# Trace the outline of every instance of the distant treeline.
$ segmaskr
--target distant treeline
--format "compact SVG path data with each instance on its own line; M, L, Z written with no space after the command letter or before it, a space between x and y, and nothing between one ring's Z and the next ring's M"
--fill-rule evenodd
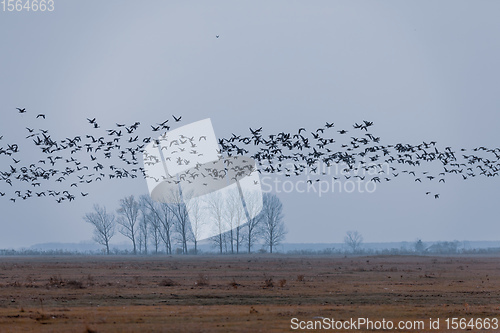
M291 250L284 252L275 251L274 253L285 255L332 255L336 256L345 255L365 255L369 256L382 255L466 255L489 254L500 254L500 247L482 248L459 248L455 246L456 242L439 242L419 251L413 249L405 248L371 249L360 249L355 253L344 248L328 248L316 250L307 249ZM61 250L19 249L20 250L8 249L0 249L0 256L69 256L74 255L78 256L95 255L106 255L106 250L88 250L84 251L72 250ZM221 254L217 251L201 251L199 248L196 253L193 248L187 253L191 255L239 255L244 256L250 254L244 253L235 254L229 253L225 253ZM180 247L171 254L164 251L158 251L157 253L141 254L143 256L185 255ZM135 256L134 252L130 250L113 248L109 254L114 255L129 256ZM262 254L269 253L266 248L262 248L256 252Z
M418 252L413 250L396 248L388 249L362 249L354 253L351 251L343 249L338 249L326 248L328 249L316 250L310 250L306 249L300 250L291 250L286 252L287 255L363 255L372 256L379 255L440 255L447 254L451 255L470 254L500 254L500 248L489 248L467 249L458 249L455 251L450 251L446 249L435 251L437 250Z

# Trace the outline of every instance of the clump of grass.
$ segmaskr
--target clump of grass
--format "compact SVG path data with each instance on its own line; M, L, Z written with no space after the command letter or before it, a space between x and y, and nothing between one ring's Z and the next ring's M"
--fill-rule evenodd
M46 284L47 288L56 287L56 288L63 287L64 285L64 280L60 277L62 276L51 276Z
M169 287L170 286L175 286L179 284L173 280L169 278L164 278L166 279L161 280L159 284L159 286L165 286Z
M38 313L35 317L35 320L38 321L45 321L50 319L50 316L46 314L42 313Z
M266 288L273 288L274 286L274 282L272 277L265 277L263 288L265 289Z
M22 287L22 284L16 280L16 281L6 284L10 287L14 287L19 288L17 287Z
M78 289L83 289L85 288L82 281L74 280L69 280L65 282L65 286L69 288Z
M54 276L50 277L48 282L46 285L47 288L63 288L63 287L75 289L84 289L85 287L82 281L76 280L65 280L60 276Z
M97 331L90 328L91 327L86 326L85 333L97 333Z
M282 288L286 285L287 281L286 279L281 279L278 284L280 285L278 286Z
M237 287L240 286L242 285L240 284L238 284L235 279L234 276L232 280L229 284L231 286L235 289L239 288Z
M133 279L133 283L136 285L141 285L140 278L140 276L134 276Z
M200 273L197 280L195 281L195 285L200 286L208 286L209 284L209 280L208 276L202 273Z
M28 275L26 279L25 286L27 288L33 288L35 287L34 282L34 280L31 275Z
M88 274L87 279L87 286L94 286L95 283L94 278L91 274Z

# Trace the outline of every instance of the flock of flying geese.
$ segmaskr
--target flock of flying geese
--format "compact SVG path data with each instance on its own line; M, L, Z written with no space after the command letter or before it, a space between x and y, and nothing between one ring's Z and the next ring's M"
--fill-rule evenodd
M491 149L484 147L454 151L450 146L440 150L434 141L417 144L381 144L380 138L368 132L374 123L364 120L353 125L351 129L336 129L335 124L329 122L312 132L300 127L296 133L282 133L265 135L262 128L251 129L248 135L233 135L228 138L219 139L220 156L249 156L256 160L259 172L294 177L307 174L309 183L318 182L325 177L332 177L337 180L357 178L362 181L379 183L391 181L401 174L412 176L414 182L423 183L430 182L445 183L447 175L461 175L463 181L477 176L496 177L500 170L500 148ZM80 190L91 183L112 179L147 177L141 158L147 144L157 139L147 136L141 137L138 132L142 123L124 124L116 123L116 127L103 131L95 118L87 118L91 133L57 140L47 130L26 127L26 143L36 146L40 150L42 158L24 163L20 143L10 143L0 135L0 196L14 202L31 198L52 197L59 203L75 200L79 196L85 197L90 193ZM170 129L169 121L180 123L182 116L172 118L150 126L150 132L164 132ZM437 162L440 172L420 171L428 162ZM340 164L343 168L340 174L330 175L324 168ZM39 114L33 117L42 123L46 120L46 114ZM19 114L30 114L25 108L16 108ZM426 194L438 199L440 195L427 190Z

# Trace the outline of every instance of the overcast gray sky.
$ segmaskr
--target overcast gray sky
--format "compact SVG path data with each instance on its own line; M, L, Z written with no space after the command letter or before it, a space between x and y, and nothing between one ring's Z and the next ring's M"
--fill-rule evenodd
M247 128L264 126L264 132L291 131L304 127L312 130L333 121L337 128L352 129L352 124L366 119L375 122L372 132L381 137L381 144L408 143L436 140L441 147L472 148L481 145L497 147L499 142L500 40L499 1L140 1L56 1L54 13L0 13L0 132L4 141L21 140L26 135L24 126L50 129L53 135L63 137L85 133L89 129L86 118L96 117L103 128L114 127L115 122L140 122L146 126L181 114L185 124L210 117L218 138L249 132ZM332 193L319 198L317 194L281 193L288 230L287 242L341 242L347 230L359 230L367 242L434 240L500 240L500 224L497 217L499 177L463 181L449 176L445 185L430 189L441 194L437 201L425 195L426 185L417 184L410 178L378 184L375 193ZM94 203L104 203L113 211L124 194L142 194L148 192L145 180L106 181L84 189L92 194L71 203L59 204L50 199L35 199L13 204L4 197L0 202L0 248L18 247L47 242L75 242L92 239L92 228L81 219ZM8 170L11 159L0 157L0 170ZM32 116L44 112L48 117L42 124ZM25 107L29 113L20 116L15 107Z

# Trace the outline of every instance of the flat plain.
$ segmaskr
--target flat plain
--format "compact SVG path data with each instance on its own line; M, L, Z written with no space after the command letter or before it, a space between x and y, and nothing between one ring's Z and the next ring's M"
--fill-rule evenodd
M402 332L499 332L500 328L487 330L468 327L461 330L446 329L445 318L500 319L500 257L473 256L305 256L271 255L201 256L109 256L0 257L0 332L252 332L275 332L292 331L292 318L307 323L331 318L337 321L366 318L372 321L412 322L423 321L427 327L419 330L387 330ZM428 324L430 318L440 319L440 328L431 330ZM349 332L373 332L365 327L360 327ZM349 330L329 330L344 332Z

